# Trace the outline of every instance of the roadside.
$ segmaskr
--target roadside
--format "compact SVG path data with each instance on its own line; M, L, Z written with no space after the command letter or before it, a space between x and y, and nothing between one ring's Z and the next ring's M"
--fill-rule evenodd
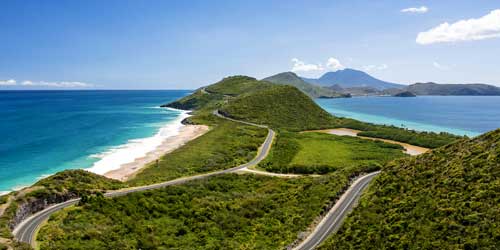
M381 141L394 144L400 145L405 148L405 153L406 153L413 156L422 154L427 152L430 150L429 148L421 147L405 143L392 140L377 138L362 136L358 136L358 134L363 131L345 128L337 128L335 129L316 130L308 131L304 131L307 132L319 132L337 135L342 136L348 136L357 137L370 140Z

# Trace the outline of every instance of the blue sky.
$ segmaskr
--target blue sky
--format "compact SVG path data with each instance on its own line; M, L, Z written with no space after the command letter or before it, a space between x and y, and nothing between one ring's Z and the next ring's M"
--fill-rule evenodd
M112 89L189 89L215 82L225 76L239 74L261 78L277 73L294 69L300 75L315 77L327 71L347 67L360 69L384 80L408 84L420 81L433 81L443 83L463 83L480 82L500 85L500 19L496 19L500 13L491 12L500 8L499 1L445 1L336 1L332 0L318 1L112 1L34 1L2 0L0 4L1 13L0 18L0 89L25 88L79 88L86 87ZM423 32L422 37L417 41L417 36ZM449 25L438 27L447 21Z

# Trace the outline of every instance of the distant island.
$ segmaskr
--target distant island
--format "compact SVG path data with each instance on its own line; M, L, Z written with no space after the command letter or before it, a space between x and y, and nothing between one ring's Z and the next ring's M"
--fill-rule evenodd
M460 96L496 96L500 95L500 88L495 86L484 84L439 84L431 82L427 83L416 83L409 86L403 89L409 91L417 95L423 95Z
M348 68L346 69L326 73L319 78L312 78L298 77L303 80L300 85L305 85L303 82L313 85L317 88L334 90L337 93L352 96L387 96L406 97L414 95L418 96L427 95L452 96L496 96L500 95L500 88L492 85L484 84L440 84L431 82L425 83L417 83L409 85L384 81L376 78L362 71ZM268 81L281 83L286 82L291 83L288 78L281 79L281 75L286 74L295 74L290 72L286 72L267 78ZM295 78L293 82L300 82ZM309 96L315 97L313 94Z
M322 86L330 87L334 85L338 85L343 88L362 87L370 87L379 90L394 88L402 88L406 85L395 83L387 82L376 78L362 71L354 69L346 68L346 69L334 71L335 72L328 72L316 79L312 78L301 78L308 82L318 84Z

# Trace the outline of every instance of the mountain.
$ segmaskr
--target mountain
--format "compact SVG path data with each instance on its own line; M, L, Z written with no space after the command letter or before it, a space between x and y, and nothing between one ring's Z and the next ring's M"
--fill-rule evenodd
M500 249L499 232L500 191L499 187L500 173L500 130L496 130L472 139L464 139L416 157L397 160L384 167L381 173L370 186L368 192L363 195L358 207L346 220L340 231L331 238L321 249L493 249Z
M431 82L426 83L416 83L408 86L404 89L418 95L440 95L463 96L467 95L470 96L486 96L490 95L493 96L500 95L500 88L491 85L483 84L439 84Z
M324 86L331 86L337 84L343 88L362 87L371 87L380 90L391 88L402 88L406 86L404 85L387 82L377 79L362 71L347 68L347 69L330 72L325 73L324 75L317 79L307 78L301 78L305 81L310 83L317 84Z
M295 131L298 130L319 129L332 126L338 120L320 107L310 98L296 87L287 85L273 84L267 81L259 81L254 78L243 76L232 76L224 79L216 83L201 89L190 95L162 106L181 109L194 110L193 113L199 116L203 113L212 116L213 109L218 109L227 116L237 119L248 121L261 124L267 124L275 128L282 128Z
M349 95L343 94L336 91L335 90L309 83L305 81L294 73L292 72L284 72L262 79L265 81L277 84L294 86L311 97L314 98L330 98L345 97L349 97Z

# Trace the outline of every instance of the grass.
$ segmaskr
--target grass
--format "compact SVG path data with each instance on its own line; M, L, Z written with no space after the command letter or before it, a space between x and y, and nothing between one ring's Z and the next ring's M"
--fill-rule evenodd
M419 156L396 161L387 165L362 197L358 207L346 220L340 231L329 239L321 249L500 249L500 146L500 129L471 140L463 140Z
M300 233L305 230L316 217L328 209L334 198L338 197L348 182L348 173L338 173L315 178L309 177L286 179L248 174L228 174L195 181L182 185L169 187L159 190L136 193L112 199L94 199L78 207L56 213L42 229L38 237L42 249L204 249L282 249L294 241Z
M52 193L72 193L76 195L91 193L96 192L101 192L107 190L113 190L126 187L127 185L119 181L111 179L83 170L65 170L41 180L34 184L34 186L40 186L44 187L43 192ZM33 197L33 192L31 194Z
M391 160L406 156L402 151L402 147L398 145L352 137L334 135L319 133L303 133L283 132L278 136L269 156L259 167L271 172L313 174L322 174L335 171L341 169L364 169L365 171L378 169L384 164Z
M465 137L459 136L444 132L439 133L431 132L424 132L401 128L393 126L378 125L362 122L347 118L338 118L335 127L341 127L360 130L362 131L358 135L362 136L386 139L397 141L428 148L437 148L454 142Z
M8 200L9 195L2 195L4 196L0 196L0 205L5 204Z
M17 197L13 200L0 218L0 237L8 238L12 238L12 233L9 224L16 214L18 207L22 204L29 203L36 200L44 200L47 204L59 202L68 198L72 198L82 195L95 193L126 187L124 183L82 170L65 170L49 177L43 179L32 186L37 188L32 188L28 191L21 191L11 194Z
M165 156L160 159L157 166L155 162L146 168L129 181L129 185L142 185L175 179L175 178L225 169L236 166L249 161L255 156L258 149L264 140L267 134L266 129L246 125L217 118L219 123L204 135L188 143L184 146Z
M319 129L331 127L335 119L327 112L322 109L307 96L295 87L287 86L277 85L252 93L243 95L229 102L220 109L225 114L236 119L250 121L255 123L268 125L273 128L282 129L293 131L298 131L312 129Z

